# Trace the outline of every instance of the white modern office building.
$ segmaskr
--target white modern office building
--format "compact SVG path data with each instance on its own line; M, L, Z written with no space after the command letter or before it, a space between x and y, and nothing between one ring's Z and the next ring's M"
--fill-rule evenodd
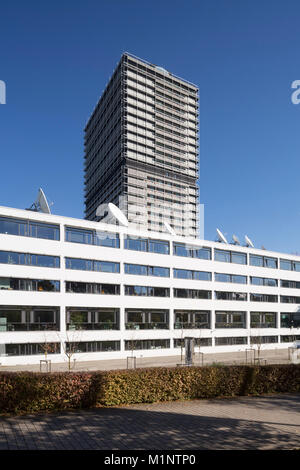
M37 363L46 356L53 362L66 361L66 351L73 351L77 361L125 358L133 354L137 357L176 355L180 357L182 342L185 337L194 337L196 351L209 352L243 351L258 343L266 348L288 348L300 335L300 257L243 246L176 236L170 234L150 231L144 232L128 227L4 207L0 207L0 364L5 365Z

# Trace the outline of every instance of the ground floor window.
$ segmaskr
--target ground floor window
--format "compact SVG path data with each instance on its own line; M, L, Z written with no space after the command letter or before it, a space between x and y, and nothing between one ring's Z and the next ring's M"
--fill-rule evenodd
M248 341L247 337L217 337L219 338L215 338L215 344L216 346L233 345L242 345L247 344Z
M300 340L300 335L284 335L280 336L280 342L283 343L291 343L297 340Z
M66 343L66 352L69 353L71 352L76 353L99 352L120 351L120 341L96 341L84 342L80 341L78 342L70 342Z
M161 349L170 348L170 340L166 339L156 339L152 340L126 340L125 343L125 350L142 350L157 349Z
M194 346L200 347L199 346L207 347L212 346L212 339L210 338L194 338ZM184 347L184 339L182 338L178 339L177 337L175 340L174 338L174 346L175 348Z
M250 344L258 344L256 345L263 344L278 343L279 341L278 336L251 336L250 339Z
M42 343L30 343L4 344L0 344L0 356L23 356L34 355L55 354L60 354L60 343L46 343L40 342Z

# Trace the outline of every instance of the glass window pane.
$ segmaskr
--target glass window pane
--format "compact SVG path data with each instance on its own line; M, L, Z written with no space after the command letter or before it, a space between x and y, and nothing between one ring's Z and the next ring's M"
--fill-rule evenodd
M66 258L66 268L69 269L87 270L87 260L72 258Z
M253 277L249 278L251 279L251 284L254 285L264 285L264 283L263 278L257 277Z
M107 247L118 248L120 247L119 242L119 235L115 233L107 232L102 232L96 231L95 234L95 244L98 246L103 246Z
M265 279L264 280L264 285L269 286L270 286L274 287L278 285L278 283L276 279L267 278Z
M231 275L227 274L219 273L215 273L215 281L218 282L231 282Z
M92 244L93 238L93 232L90 230L83 230L70 227L66 227L65 231L66 235L66 241L78 243L88 244Z
M7 264L19 264L19 254L17 253L4 251L0 251L0 263Z
M276 270L277 266L277 259L275 258L265 257L264 260L264 264L265 266L271 268L275 268Z
M58 267L57 264L57 257L44 255L32 255L32 260L34 256L34 265L36 265L42 267Z
M200 280L211 281L211 273L209 272L207 272L193 271L193 279L196 280Z
M31 222L29 222L30 231L30 235L34 237L39 238L55 240L59 240L59 227L57 226L52 226L44 224L39 224Z
M147 240L145 239L140 238L138 239L127 237L124 241L124 245L125 249L133 250L138 251L147 251Z
M189 270L179 269L174 269L174 277L176 278L187 279L191 279L193 278L192 273L193 272Z
M0 219L0 233L12 235L20 235L24 236L26 234L27 230L27 221L23 221L18 219L13 219L2 217Z
M263 258L262 256L250 255L250 265L263 267L264 265Z
M232 282L234 283L247 284L247 278L246 276L238 275L232 275Z
M300 262L293 262L294 266L294 270L299 272L300 270Z
M228 251L221 250L215 249L215 261L228 262L230 262L230 252Z
M247 255L243 253L232 252L231 255L231 261L232 263L243 264L247 264Z
M170 276L170 272L169 268L159 267L152 267L152 275L155 276L164 277L168 277Z
M166 241L152 240L150 238L149 243L149 252L159 253L164 254L169 254L169 242Z
M120 269L120 267L119 263L100 261L102 262L94 262L100 267L99 271L105 272L118 273Z
M292 270L292 265L291 261L287 260L280 259L280 269L287 270Z

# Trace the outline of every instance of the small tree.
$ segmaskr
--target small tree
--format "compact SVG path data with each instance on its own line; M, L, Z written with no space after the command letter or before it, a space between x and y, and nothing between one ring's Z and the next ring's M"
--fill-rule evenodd
M76 331L68 332L65 333L65 338L60 337L60 341L62 346L62 349L67 358L68 368L69 372L70 371L75 367L75 359L73 365L73 367L71 363L73 355L78 352L79 348L81 334L82 330L80 332Z

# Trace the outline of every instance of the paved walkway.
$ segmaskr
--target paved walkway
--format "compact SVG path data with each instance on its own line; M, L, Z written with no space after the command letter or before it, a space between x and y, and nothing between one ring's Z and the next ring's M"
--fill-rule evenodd
M298 395L279 395L259 397L244 397L233 399L196 400L185 402L178 402L138 405L122 407L19 416L0 417L0 450L137 450L268 450L272 449L285 450L300 448L300 394Z
M226 353L205 353L201 356L197 351L194 356L194 365L209 365L213 363L230 364L238 364L253 363L254 351L247 350L247 356L245 351L232 352ZM91 371L102 370L127 369L127 359L101 360L84 361L84 354L80 361L72 362L72 370L77 371ZM179 350L178 355L174 356L142 357L136 350L136 367L155 367L159 366L174 367L183 360L184 363L184 353L181 358ZM285 364L290 363L288 349L273 349L271 350L263 349L260 354L262 364ZM40 364L26 364L28 365L8 366L0 365L0 371L24 371L24 370L36 372L40 372ZM60 363L51 363L51 369L53 372L60 371L68 371L68 366L67 361ZM45 371L44 365L41 371ZM257 358L257 350L256 355Z

